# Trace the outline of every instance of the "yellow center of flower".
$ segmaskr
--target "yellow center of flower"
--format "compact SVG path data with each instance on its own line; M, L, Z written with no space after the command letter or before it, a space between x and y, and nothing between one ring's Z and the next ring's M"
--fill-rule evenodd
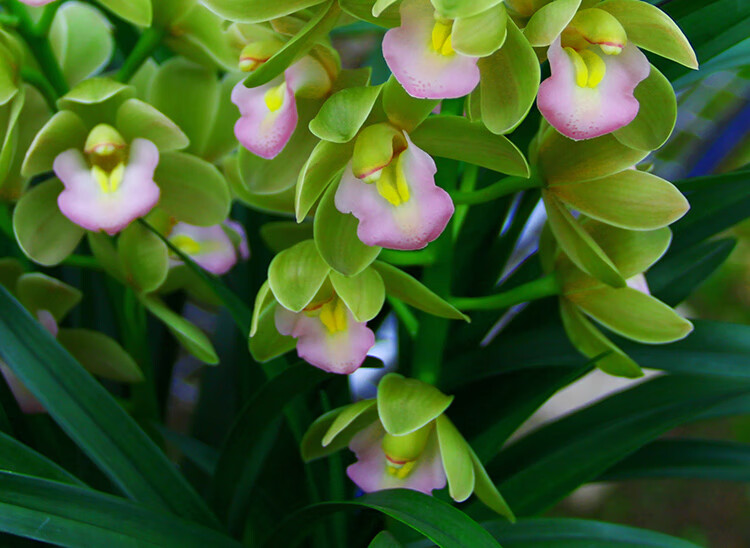
M385 454L386 460L386 469L389 474L401 479L407 478L416 465L425 448L434 423L431 422L426 425L413 432L403 435L397 436L386 433L382 442L382 448Z
M188 255L194 255L200 252L201 248L201 244L191 237L184 234L177 234L169 239L170 242L184 253Z
M347 324L347 310L346 306L340 298L335 297L322 305L319 311L319 319L328 330L330 335L346 330Z
M435 22L432 32L431 39L433 50L445 56L450 56L456 54L452 46L452 35L453 21L440 19Z
M286 94L286 82L282 82L281 84L270 89L264 94L264 100L267 107L271 112L277 112L283 105Z
M602 81L606 73L606 65L603 59L595 53L587 49L579 51L566 46L565 50L573 63L576 77L576 82L579 87L596 88Z
M401 154L388 165L382 169L379 176L375 181L376 188L381 196L394 206L399 206L409 201L410 195L408 184L404 172L402 164L403 154Z
M92 166L91 172L94 179L104 193L111 193L117 191L123 179L125 170L125 166L123 163L119 163L109 172L96 164Z

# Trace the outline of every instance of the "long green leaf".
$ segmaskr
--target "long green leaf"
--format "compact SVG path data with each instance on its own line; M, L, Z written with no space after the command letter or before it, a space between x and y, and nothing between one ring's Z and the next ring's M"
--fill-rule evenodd
M0 470L14 473L41 477L69 484L83 486L83 482L51 460L4 433L0 433Z
M175 517L137 505L122 499L87 489L32 477L0 472L0 530L11 534L69 547L94 546L131 546L230 547L240 547L239 543L221 533Z
M496 481L500 478L499 488L517 515L528 516L544 510L584 483L593 480L612 465L660 434L680 424L687 422L726 399L750 393L750 382L700 377L662 376L602 400L539 429L504 450L488 465L487 470Z
M245 505L254 483L260 473L263 463L271 448L279 426L278 421L285 406L296 396L312 389L330 376L320 370L305 364L299 364L284 371L262 386L247 403L240 413L223 445L217 465L214 484L214 505L220 515L227 516L231 527L238 526L245 518Z
M368 494L351 501L325 502L309 506L299 511L280 524L274 533L263 544L263 548L290 547L296 546L303 536L323 518L340 511L348 510L353 511L364 509L375 510L401 522L422 534L442 548L498 548L498 544L486 531L464 513L437 499L413 490L386 490Z
M4 288L0 288L0 355L24 384L40 401L59 425L116 485L131 498L152 506L168 509L179 515L200 522L215 525L216 521L205 504L159 449L107 392L82 367Z
M750 482L750 445L741 443L719 440L679 439L658 440L645 446L604 473L599 479L605 481L650 478L683 478Z
M501 520L483 523L484 527L490 531L493 536L501 542L504 548L626 548L698 548L698 546L687 541L660 533L637 528L590 520L557 518L523 520L513 526Z

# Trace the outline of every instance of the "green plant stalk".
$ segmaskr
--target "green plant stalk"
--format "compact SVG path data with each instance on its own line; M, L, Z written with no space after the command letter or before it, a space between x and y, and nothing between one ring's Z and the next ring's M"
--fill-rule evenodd
M463 191L455 192L451 194L454 203L465 205L473 205L485 203L526 189L537 188L541 186L541 181L534 177L529 178L515 177L506 177L484 188L478 190L465 192Z
M562 289L555 275L550 274L501 293L483 297L455 297L450 299L451 304L462 310L495 310L508 308L515 305L547 297L559 295Z
M446 340L450 325L449 320L425 314L421 318L414 346L412 365L412 376L429 384L438 384ZM436 253L435 263L424 270L422 282L439 296L446 297L450 295L453 277L453 255L454 249L453 226L451 221L442 234L432 245ZM458 161L442 160L438 163L439 168L435 179L441 187L450 193L456 190L458 173ZM443 112L447 114L459 114L463 112L463 99L444 101Z
M393 311L408 333L412 338L416 338L419 330L419 320L407 305L400 300L390 296L386 297Z
M117 79L119 82L126 83L130 80L143 64L154 52L161 43L166 33L165 29L157 27L151 27L144 30L134 48L128 56L117 74Z
M37 89L43 96L48 105L53 112L57 110L57 105L56 103L58 96L57 92L47 78L41 73L33 69L27 67L23 67L20 74L23 80L37 88Z
M39 30L45 30L36 28L28 14L26 7L17 0L9 0L8 8L12 15L18 18L17 30L24 39L32 53L55 92L57 97L64 95L69 89L68 85L52 49L46 32L40 35Z

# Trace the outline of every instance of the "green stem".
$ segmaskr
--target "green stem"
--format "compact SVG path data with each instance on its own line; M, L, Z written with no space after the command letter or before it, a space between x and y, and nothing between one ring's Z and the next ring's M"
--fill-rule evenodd
M151 27L144 30L134 48L125 61L117 75L117 80L124 83L128 82L143 64L154 52L157 49L165 35L165 29L156 27Z
M65 266L73 266L75 267L101 271L103 269L97 259L91 256L79 255L69 255L61 264Z
M21 76L23 80L37 88L43 96L48 105L53 112L57 110L56 102L58 97L56 90L45 76L41 73L33 69L24 66L21 70Z
M64 95L69 88L46 34L40 34L30 18L25 6L17 0L10 0L8 8L12 15L18 18L18 32L23 37L32 53L55 92L57 97Z
M419 329L419 320L404 302L388 295L387 299L393 311L406 330L409 335L413 338L417 336Z
M455 192L451 194L454 203L459 204L473 205L488 202L522 190L540 187L541 183L537 178L507 177L479 190L467 192Z
M561 287L555 275L550 274L507 291L493 295L482 297L455 297L450 299L451 304L463 311L470 310L491 310L504 309L519 304L551 296L555 296L561 294Z
M19 25L19 19L15 15L11 15L6 13L0 13L0 23L4 26L14 28Z
M433 264L436 258L433 249L425 249L414 251L399 251L383 249L378 258L395 266L425 266Z
M58 10L63 3L59 0L46 6L42 15L36 27L35 31L38 36L47 36Z

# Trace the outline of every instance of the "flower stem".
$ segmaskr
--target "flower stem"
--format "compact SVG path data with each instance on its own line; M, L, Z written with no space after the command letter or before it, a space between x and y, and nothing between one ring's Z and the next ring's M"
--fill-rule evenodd
M555 296L561 294L561 287L555 275L551 274L501 293L482 297L455 297L450 300L451 304L463 311L468 310L491 310L504 309L519 304L551 296Z
M117 75L117 80L124 83L128 82L143 64L154 52L160 44L166 33L165 29L156 27L151 27L144 30L134 48L128 56Z
M8 9L18 20L18 32L23 37L50 84L54 90L57 97L64 95L69 88L61 69L49 42L45 29L35 27L24 5L17 0L9 0ZM40 30L45 30L44 34L40 34Z
M58 0L46 6L38 23L35 30L38 36L47 36L56 14L62 3L62 1Z
M459 204L473 205L488 202L525 189L536 188L541 186L541 182L536 178L506 177L488 186L478 190L467 192L455 192L451 194L454 203Z
M21 76L26 82L35 86L44 97L48 105L53 112L57 110L56 102L58 97L56 90L45 76L41 73L33 69L24 66L21 70Z

